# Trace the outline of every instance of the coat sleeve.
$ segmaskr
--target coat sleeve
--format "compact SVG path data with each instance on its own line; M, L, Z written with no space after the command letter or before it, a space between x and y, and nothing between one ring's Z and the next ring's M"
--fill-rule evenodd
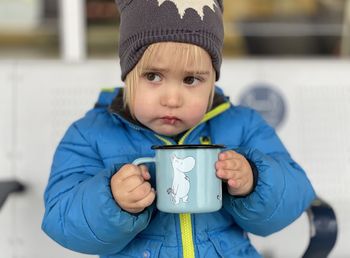
M61 245L72 250L84 253L101 255L119 252L141 231L148 225L152 211L151 206L139 214L133 215L123 211L117 204L112 196L110 188L110 177L120 168L110 169L104 168L99 156L80 132L77 125L73 124L69 129L57 149L54 158L48 184L44 195L45 207L45 212L42 223L42 229L53 239Z
M285 227L299 217L302 213L310 204L315 197L315 193L311 184L302 168L292 159L274 131L260 116L256 111L249 111L249 115L248 128L245 133L243 144L235 151L238 151L255 164L258 171L258 177L257 184L253 192L249 195L242 198L238 198L225 194L224 197L224 207L234 218L236 222L246 231L259 235L265 236L275 232Z

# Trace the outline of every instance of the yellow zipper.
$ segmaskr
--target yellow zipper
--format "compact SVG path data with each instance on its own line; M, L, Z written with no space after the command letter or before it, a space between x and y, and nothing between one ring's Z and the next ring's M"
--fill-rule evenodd
M180 223L181 235L183 250L183 257L186 258L195 258L195 254L193 238L192 227L192 223L191 214L189 213L180 213L179 216ZM191 131L190 129L180 140L178 144L180 145L184 144L184 142L186 138L193 129L193 127Z
M193 238L192 227L191 214L187 213L181 213L180 215L179 213L180 225L182 242L183 250L183 257L186 258L195 258L195 254L194 247Z
M195 258L194 246L193 239L192 228L191 215L188 213L180 213L179 215L181 238L183 248L183 257L186 258ZM156 137L163 141L166 145L173 145L170 141L165 138L158 135L156 135ZM179 142L179 144L183 144L185 139L183 136Z
M190 213L180 213L179 216L180 226L183 254L183 258L195 258L195 254L193 238L192 227L192 221ZM184 144L186 138L197 126L206 121L225 111L230 108L230 104L231 103L227 102L220 105L207 113L206 113L204 117L199 124L195 126L185 133L178 143L180 145ZM158 135L155 136L163 141L167 145L173 145L170 141Z

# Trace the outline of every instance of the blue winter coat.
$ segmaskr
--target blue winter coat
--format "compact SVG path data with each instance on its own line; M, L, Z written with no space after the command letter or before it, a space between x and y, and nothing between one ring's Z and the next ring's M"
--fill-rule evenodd
M201 139L210 137L212 143L225 144L227 148L237 150L254 163L258 171L258 180L254 191L246 197L237 198L224 192L222 209L216 212L197 214L174 214L159 212L153 204L140 214L130 214L122 210L112 197L110 186L110 178L123 165L143 156L154 156L151 145L176 144L172 138L159 137L153 132L140 125L134 123L111 107L121 105L116 99L110 107L120 89L102 93L96 106L81 119L71 125L58 147L55 154L51 173L45 194L45 213L42 225L43 230L53 239L66 248L87 254L97 254L104 258L113 257L209 257L261 257L251 245L246 232L266 236L283 228L299 217L315 197L313 189L302 168L294 162L272 128L254 110L230 104L227 98L223 98L221 91L217 88L216 99L221 99L197 127L192 129L180 139L179 144L199 144ZM154 178L154 169L151 165L152 185Z

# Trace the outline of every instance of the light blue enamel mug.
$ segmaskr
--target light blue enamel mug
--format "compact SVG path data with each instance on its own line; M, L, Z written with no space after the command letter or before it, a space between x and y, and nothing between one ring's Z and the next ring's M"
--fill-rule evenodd
M218 159L218 155L225 146L223 145L166 145L162 146L154 146L151 148L155 150L155 157L144 157L136 159L133 164L137 165L155 162L156 173L157 208L161 211L171 213L201 213L217 211L222 207L222 181L216 177L216 173L215 164Z

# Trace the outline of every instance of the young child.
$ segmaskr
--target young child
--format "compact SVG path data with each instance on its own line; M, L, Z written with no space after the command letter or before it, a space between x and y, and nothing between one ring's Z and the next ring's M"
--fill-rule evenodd
M96 106L81 119L71 125L56 150L51 173L45 195L45 212L42 228L52 238L64 247L80 252L108 257L261 257L250 243L247 232L265 236L284 228L296 219L308 206L315 196L313 189L303 170L292 159L272 128L253 110L231 104L220 89L213 85L220 77L221 54L223 39L222 2L214 0L187 1L183 0L116 0L121 14L120 43L119 49L122 77L125 87L102 93ZM154 204L156 196L154 166L136 166L131 164L136 158L154 155L151 145L174 144L223 144L228 148L220 154L216 167L216 175L223 180L223 208L217 212L192 214L174 214L158 211Z

